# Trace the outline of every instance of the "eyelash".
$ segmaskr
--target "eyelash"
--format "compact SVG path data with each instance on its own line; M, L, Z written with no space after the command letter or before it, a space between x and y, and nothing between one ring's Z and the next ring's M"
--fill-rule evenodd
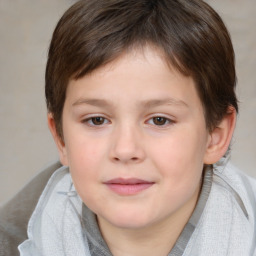
M152 117L148 119L147 119L146 123L147 123L153 126L160 127L165 127L169 125L171 125L175 122L169 118L159 115L157 116ZM95 116L87 118L86 119L82 121L82 123L86 123L88 126L93 127L101 127L106 124L110 123L110 122L107 118L100 116ZM160 124L156 124L156 122L160 122ZM99 122L97 125L96 122Z

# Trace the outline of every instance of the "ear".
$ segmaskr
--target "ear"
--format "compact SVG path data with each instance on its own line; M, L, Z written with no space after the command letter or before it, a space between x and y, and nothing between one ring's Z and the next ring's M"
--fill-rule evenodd
M55 121L54 121L52 113L48 113L47 116L48 126L50 131L52 135L58 150L60 159L60 162L64 165L68 166L68 162L66 149L64 141L57 132Z
M224 117L222 120L209 136L208 146L207 147L204 159L204 164L211 164L215 163L220 160L222 156L226 153L230 144L235 127L236 121L236 111L233 107L229 107L228 112Z

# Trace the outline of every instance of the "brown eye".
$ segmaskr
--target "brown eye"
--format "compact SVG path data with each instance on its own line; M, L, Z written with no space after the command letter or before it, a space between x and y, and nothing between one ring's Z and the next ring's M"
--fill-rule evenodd
M94 117L90 119L92 120L91 121L93 125L101 125L105 123L105 118L101 117Z
M168 122L168 119L164 117L155 117L154 116L153 121L154 124L159 126L164 125Z

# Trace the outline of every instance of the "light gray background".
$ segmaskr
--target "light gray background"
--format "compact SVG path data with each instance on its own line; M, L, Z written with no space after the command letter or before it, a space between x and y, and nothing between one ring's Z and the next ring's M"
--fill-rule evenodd
M44 99L44 73L48 46L53 29L62 14L74 1L68 0L0 0L0 112L0 204L8 199L15 193L42 168L58 159L58 155L47 127L46 118L46 111ZM240 112L233 143L232 161L241 169L251 175L256 177L256 171L255 167L256 161L256 65L256 0L251 0L207 0L220 14L229 28L233 41L236 53L237 64L238 86L237 90L240 102Z

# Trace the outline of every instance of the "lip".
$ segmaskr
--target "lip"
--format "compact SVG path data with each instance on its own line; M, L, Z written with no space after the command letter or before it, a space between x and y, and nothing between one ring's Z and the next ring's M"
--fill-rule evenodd
M135 178L123 179L125 178L115 178L117 179L112 179L104 183L109 189L118 194L124 196L134 195L139 193L149 188L155 184L154 182L144 180Z

